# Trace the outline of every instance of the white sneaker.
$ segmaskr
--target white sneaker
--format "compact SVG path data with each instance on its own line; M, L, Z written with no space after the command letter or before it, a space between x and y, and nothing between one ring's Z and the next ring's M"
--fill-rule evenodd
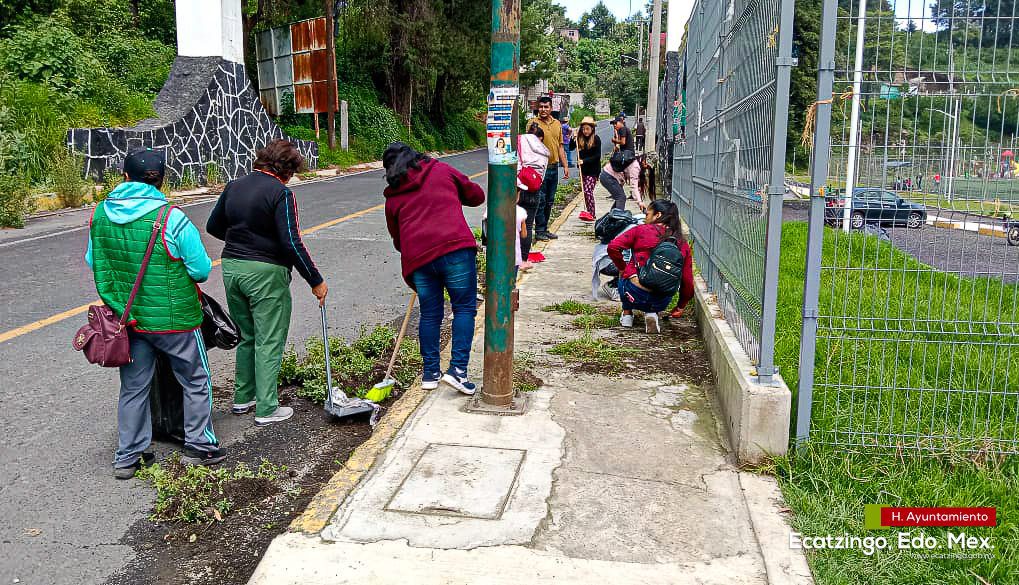
M646 332L650 334L656 334L660 333L659 317L657 313L646 313L644 318L646 327Z
M477 389L476 385L470 381L466 372L457 371L452 368L442 377L441 381L451 387L468 396L475 394Z
M252 401L245 403L233 403L231 410L232 413L236 415L242 415L247 413L256 406L256 401L252 400Z
M439 382L442 376L440 372L436 372L432 374L427 374L423 375L422 380L422 389L427 390L433 390L438 388Z
M255 417L255 426L263 426L274 423L284 421L293 416L294 412L292 408L288 407L280 406L273 413L266 417Z
M620 317L620 326L627 328L632 328L634 321L634 316L631 314L628 315L623 313Z

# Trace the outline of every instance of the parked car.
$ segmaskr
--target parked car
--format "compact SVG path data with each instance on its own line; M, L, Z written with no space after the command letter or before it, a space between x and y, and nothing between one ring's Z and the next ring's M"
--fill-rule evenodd
M927 217L926 207L922 204L907 201L893 192L877 188L857 188L853 190L852 207L850 214L850 226L854 229L861 229L867 223L902 225L914 229L919 229L926 223ZM841 224L846 203L843 194L826 196L825 221L830 225Z

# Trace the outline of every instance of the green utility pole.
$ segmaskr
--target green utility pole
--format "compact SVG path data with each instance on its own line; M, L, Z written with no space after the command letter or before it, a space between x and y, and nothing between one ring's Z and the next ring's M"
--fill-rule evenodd
M513 382L514 308L516 224L516 133L518 114L520 43L520 0L492 0L491 84L487 125L489 165L487 259L485 317L485 345L482 402L493 407L513 407Z

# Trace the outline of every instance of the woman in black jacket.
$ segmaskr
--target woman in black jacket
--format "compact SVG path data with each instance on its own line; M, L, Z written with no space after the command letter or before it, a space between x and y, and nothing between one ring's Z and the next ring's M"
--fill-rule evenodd
M595 208L594 191L599 177L601 156L601 141L596 132L596 124L593 118L589 116L583 119L576 135L570 142L569 150L579 149L580 166L586 210L579 213L579 219L586 221L595 221Z
M253 173L228 183L211 214L206 229L212 236L226 241L222 256L223 279L230 312L238 327L241 340L236 349L235 390L232 412L239 415L255 409L255 424L260 426L286 420L294 414L290 407L279 406L277 381L291 318L291 270L296 268L320 303L324 303L328 289L301 238L296 198L285 185L303 163L303 157L290 141L276 140L257 152Z

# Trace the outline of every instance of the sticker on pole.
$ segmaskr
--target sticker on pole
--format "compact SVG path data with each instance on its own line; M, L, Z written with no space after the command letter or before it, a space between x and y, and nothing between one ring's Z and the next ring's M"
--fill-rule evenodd
M516 87L497 87L491 89L488 95L488 107L486 123L488 156L490 164L517 165L517 154L514 149L512 127L513 109L520 90Z

